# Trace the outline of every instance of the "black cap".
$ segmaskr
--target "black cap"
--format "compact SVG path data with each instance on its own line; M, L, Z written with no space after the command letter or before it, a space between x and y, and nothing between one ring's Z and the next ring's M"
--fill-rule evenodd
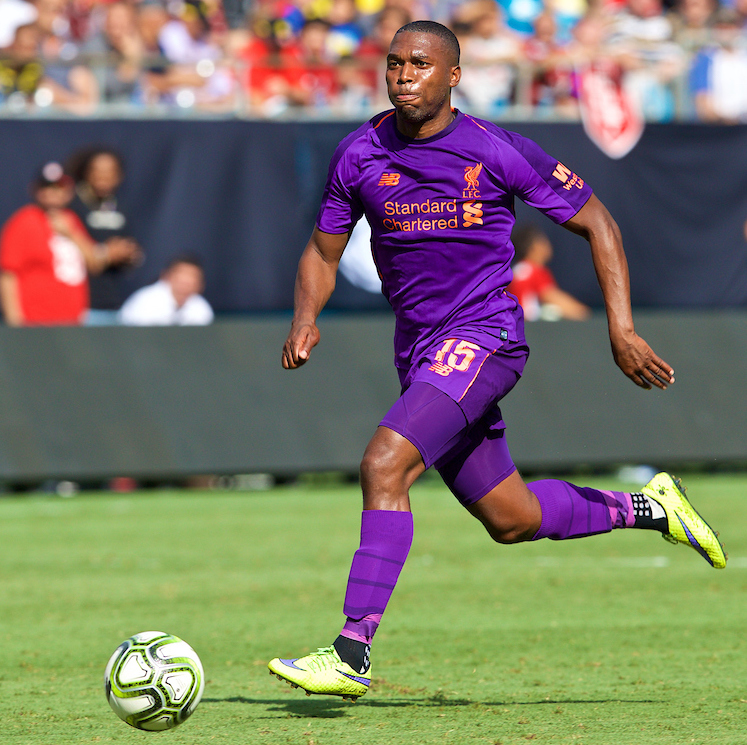
M52 161L45 164L38 172L34 180L33 185L37 188L42 188L55 185L62 186L72 186L74 183L73 179L66 173L60 163Z

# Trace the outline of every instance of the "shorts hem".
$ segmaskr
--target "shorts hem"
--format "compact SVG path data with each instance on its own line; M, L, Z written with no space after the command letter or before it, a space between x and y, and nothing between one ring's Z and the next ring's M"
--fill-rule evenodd
M410 435L402 431L402 429L384 419L378 424L395 432L406 439L418 450L425 465L426 470L434 464L428 461L428 457L423 446L419 443Z
M498 476L489 482L489 484L477 491L466 497L462 498L457 495L457 498L463 506L470 506L476 503L485 496L490 493L493 489L517 470L516 464L512 464L511 466Z

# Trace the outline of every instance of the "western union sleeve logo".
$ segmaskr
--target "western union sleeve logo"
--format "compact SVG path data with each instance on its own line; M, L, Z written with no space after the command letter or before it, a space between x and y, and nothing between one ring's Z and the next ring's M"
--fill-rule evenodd
M580 189L584 186L584 181L578 176L560 162L559 161L552 175L564 184L563 188L566 190L570 190L574 186Z
M552 175L559 180L564 183L566 183L573 172L561 163L559 161Z

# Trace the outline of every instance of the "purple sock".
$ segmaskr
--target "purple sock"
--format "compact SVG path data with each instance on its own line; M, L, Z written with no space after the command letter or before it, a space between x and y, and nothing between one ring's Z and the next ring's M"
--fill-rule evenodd
M564 481L554 480L543 480L529 483L528 487L538 498L542 512L541 526L533 539L549 538L553 540L560 540L585 536L608 532L615 528L632 527L634 520L631 495L621 492L605 491L584 487L579 487Z
M344 610L347 620L341 634L345 637L369 643L374 635L410 550L413 537L413 518L411 512L367 510L362 513L360 547L354 555L345 597Z

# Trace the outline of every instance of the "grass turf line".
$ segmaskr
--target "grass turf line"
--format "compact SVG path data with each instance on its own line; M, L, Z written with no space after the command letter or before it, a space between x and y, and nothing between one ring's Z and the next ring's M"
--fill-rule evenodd
M69 500L39 496L0 499L0 639L0 741L7 745L72 745L103 742L138 743L166 737L172 744L346 745L351 744L572 743L578 745L743 744L747 691L744 686L747 564L746 476L691 476L685 479L695 505L721 533L732 560L725 571L712 570L693 550L668 545L656 533L629 530L583 540L498 547L436 482L414 487L415 543L373 648L373 690L355 706L329 697L306 697L269 677L264 665L274 655L295 656L331 642L342 624L341 607L351 556L357 545L360 499L355 487L280 488L264 494L142 493L129 496L85 496ZM191 720L168 734L141 733L120 722L105 703L101 680L106 661L122 638L151 628L177 634L194 646L204 662L207 682L204 698ZM584 479L582 483L619 489L612 479Z

